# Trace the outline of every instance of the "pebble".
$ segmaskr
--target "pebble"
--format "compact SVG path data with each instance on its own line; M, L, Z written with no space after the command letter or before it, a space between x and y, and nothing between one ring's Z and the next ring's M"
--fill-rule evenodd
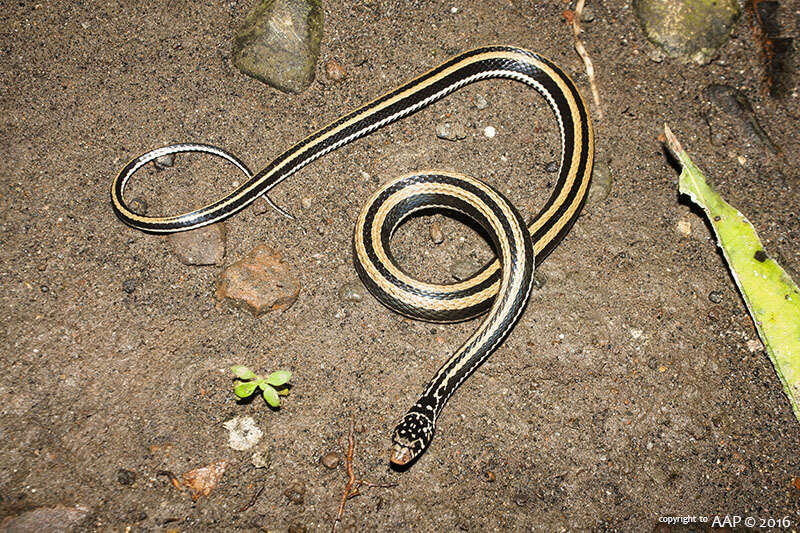
M169 234L168 239L172 251L183 264L198 266L222 264L225 255L226 235L224 222L184 232Z
M486 481L492 483L496 481L496 475L491 471L485 471Z
M533 287L538 290L544 287L547 281L547 278L545 274L535 269L533 280Z
M580 22L590 22L594 21L596 17L593 7L589 4L585 4L582 13L581 11Z
M335 452L330 452L319 459L322 465L329 469L335 469L338 465L340 460L339 455Z
M548 163L547 163L545 167L545 171L549 173L557 173L560 167L560 163L557 161L552 161Z
M306 489L304 484L301 480L297 480L289 485L283 492L284 496L292 503L300 505L304 503L304 497Z
M301 205L303 209L309 209L312 207L313 203L313 199L309 197L304 197L301 201Z
M430 236L432 240L435 244L441 244L444 240L444 235L440 225L436 220L430 225Z
M270 465L271 461L271 451L269 443L262 443L251 456L251 462L255 468L261 468L268 469Z
M753 353L757 352L763 349L763 345L760 340L756 339L752 339L747 341L747 347L750 352Z
M435 130L436 136L443 139L454 141L463 139L468 135L462 122L444 122L436 125Z
M475 273L479 268L476 262L470 258L461 258L454 262L451 267L451 274L454 279L461 281L467 279Z
M692 232L692 228L691 221L685 216L677 221L677 226L676 228L679 233L685 236L691 236Z
M488 138L494 138L496 134L496 129L492 126L487 126L483 131L484 135Z
M723 298L723 295L721 291L714 290L709 293L708 298L712 303L717 303L717 304L721 302Z
M339 292L339 297L346 302L353 303L357 303L363 301L364 297L364 289L362 284L358 282L349 282L342 286Z
M120 484L124 486L129 486L133 485L136 479L136 475L133 471L125 469L119 469L117 472L117 479Z
M146 214L148 206L147 202L143 198L137 197L131 200L128 205L131 211L137 214L142 215Z
M293 523L295 524L291 524L288 528L288 533L307 533L308 529L305 525L301 524Z
M347 77L347 73L339 62L335 59L330 59L325 66L325 70L326 76L329 81L336 82L340 81Z
M279 310L284 311L293 305L299 296L301 286L295 275L284 261L279 253L264 245L259 245L242 259L232 264L221 273L217 281L216 296L218 300L227 302L234 306L246 309L256 316L272 311Z
M487 108L489 104L488 103L487 99L483 95L479 94L477 94L475 98L475 105L477 109L482 110Z
M256 445L261 440L263 433L257 425L252 417L236 417L223 423L223 427L229 431L228 446L235 450L242 451L250 449Z
M597 160L594 165L592 179L587 199L587 206L591 209L593 209L606 199L609 195L612 189L613 183L613 178L609 163L605 160Z
M176 159L176 154L172 153L172 154L163 155L153 160L153 164L158 170L162 170L168 168L173 167Z
M135 279L130 278L132 279L127 279L123 281L123 291L128 294L130 294L134 292L136 286L135 283Z

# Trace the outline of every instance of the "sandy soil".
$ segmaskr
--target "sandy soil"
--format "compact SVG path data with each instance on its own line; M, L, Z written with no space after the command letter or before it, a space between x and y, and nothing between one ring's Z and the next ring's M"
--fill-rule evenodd
M509 43L539 51L561 64L587 95L589 89L559 2L458 1L435 5L414 0L327 2L320 64L335 57L349 74L342 83L313 85L297 97L282 94L238 73L230 58L233 31L250 6L250 2L7 2L2 9L2 168L0 172L2 356L0 370L0 517L43 506L81 504L91 509L77 531L286 531L291 525L312 531L329 529L345 482L344 470L321 467L319 457L340 449L351 412L357 420L356 470L371 481L398 483L395 488L370 490L348 503L342 527L353 531L652 530L661 516L737 515L764 519L788 516L795 531L800 523L800 491L790 484L800 473L800 429L764 351L747 349L756 332L705 224L676 193L676 173L657 138L666 120L721 193L753 220L769 252L799 271L797 97L778 102L759 95L759 58L749 28L741 23L718 59L706 67L651 61L628 2L613 0L597 5L584 39L598 71L607 119L597 124L597 160L615 179L609 196L590 204L567 239L536 271L547 278L509 339L449 403L430 450L408 473L390 471L387 456L391 429L441 363L476 323L441 326L409 321L387 311L368 295L358 304L341 298L341 285L357 282L349 248L353 223L363 201L384 179L416 169L436 167L479 175L505 192L525 214L537 211L554 180L544 167L559 157L555 122L540 96L513 82L483 82L307 167L272 194L297 220L248 210L228 221L227 265L262 242L282 251L303 284L298 302L286 312L256 317L215 304L213 284L222 267L187 267L178 262L164 240L128 229L113 216L107 194L112 177L130 157L171 141L195 139L227 147L258 168L309 132L459 51L489 43ZM172 213L228 192L235 173L207 159L185 157L170 171L143 170L130 195L146 198L151 212ZM397 254L411 272L446 280L453 260L489 255L479 236L439 215L447 240L438 247L429 238L430 217L409 222L396 241ZM710 137L703 90L709 83L726 83L746 90L763 125L786 155L778 157L745 138L743 126L712 110ZM289 367L294 373L292 393L276 413L260 402L236 403L227 369L235 362L263 371ZM270 468L255 470L248 453L230 450L223 422L241 414L256 418L272 451ZM214 493L194 503L159 471L183 472L221 459L232 462ZM463 120L470 135L456 143L435 138L434 126L444 120ZM295 481L306 487L303 504L292 503L282 492ZM691 221L691 237L677 231L680 220ZM490 101L485 111L473 105L478 93ZM480 132L490 124L499 134L490 140ZM252 507L240 512L262 486Z

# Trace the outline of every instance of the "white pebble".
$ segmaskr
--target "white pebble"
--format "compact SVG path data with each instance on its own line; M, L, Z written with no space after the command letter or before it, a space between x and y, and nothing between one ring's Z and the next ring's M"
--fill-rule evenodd
M451 13L456 14L458 12L458 8L456 7L451 7L451 10L450 8Z
M487 138L491 138L495 137L496 133L496 129L495 128L491 126L487 126L484 130L483 132L484 134Z

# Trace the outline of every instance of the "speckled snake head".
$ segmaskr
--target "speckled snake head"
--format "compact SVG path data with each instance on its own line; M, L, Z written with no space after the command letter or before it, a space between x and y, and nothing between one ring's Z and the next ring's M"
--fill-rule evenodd
M422 454L430 442L434 433L434 424L432 420L423 414L412 411L406 414L394 430L390 459L392 464L401 467L407 466Z

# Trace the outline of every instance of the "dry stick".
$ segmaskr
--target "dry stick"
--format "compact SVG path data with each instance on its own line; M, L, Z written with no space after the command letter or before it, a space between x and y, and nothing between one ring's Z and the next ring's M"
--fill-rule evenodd
M580 18L583 11L585 0L578 0L575 10L573 21L573 31L575 38L575 49L584 62L585 68L592 93L596 109L596 120L602 120L603 114L600 102L599 93L595 79L594 70L593 65L589 56L580 37L581 30L580 23Z
M237 511L241 513L248 509L254 505L257 499L263 491L264 490L264 486L262 485L254 494L249 502L244 506Z
M363 486L370 488L387 488L396 486L396 483L374 484L362 479L356 480L353 467L353 459L355 443L354 436L354 415L351 413L348 437L348 441L346 459L346 468L348 477L348 481L345 487L338 510L338 512L332 526L332 533L335 533L337 525L342 519L345 505L347 500L359 494L359 489Z

